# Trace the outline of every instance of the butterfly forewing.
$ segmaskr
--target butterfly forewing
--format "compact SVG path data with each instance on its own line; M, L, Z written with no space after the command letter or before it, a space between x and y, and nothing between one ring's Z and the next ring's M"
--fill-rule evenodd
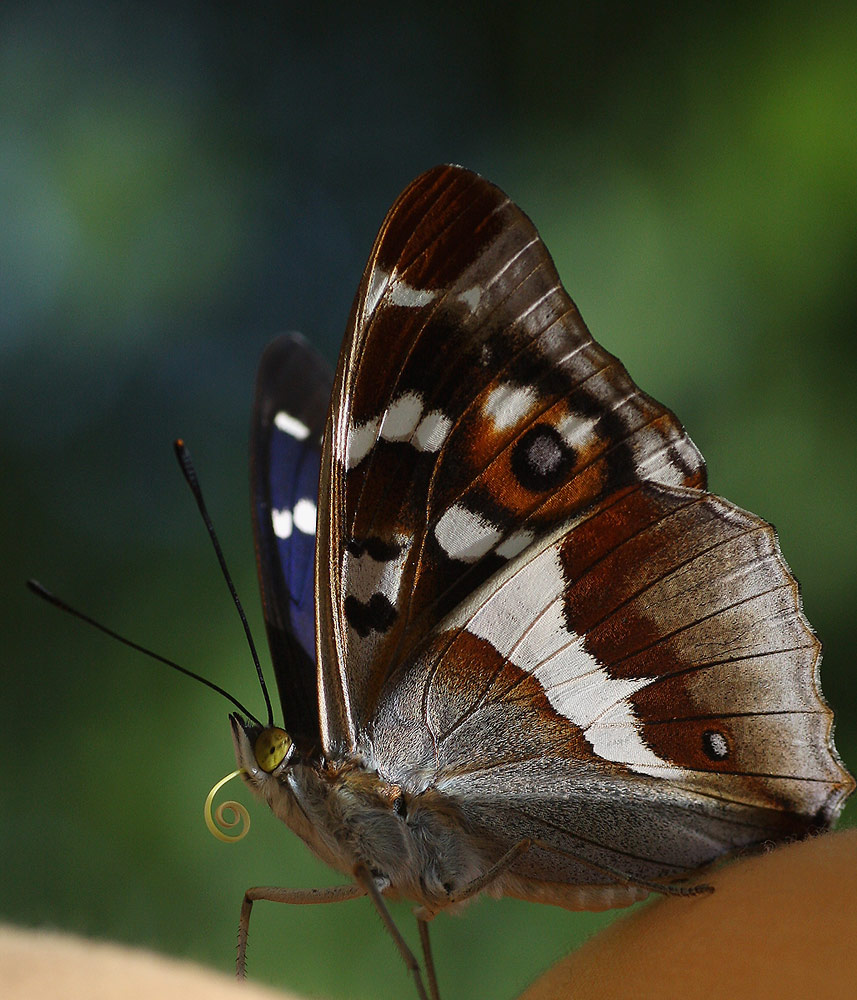
M330 577L326 587L339 644L330 657L347 666L348 712L352 733L367 725L385 675L406 658L414 642L496 570L543 533L622 486L641 479L701 488L705 479L703 461L673 414L634 387L620 363L592 340L529 219L494 186L461 168L443 167L427 173L408 188L390 212L373 250L353 312L350 338L342 352L334 396L330 440Z
M326 364L299 334L287 334L272 343L264 353L258 372L252 429L251 474L253 524L266 627L287 730L298 745L317 746L319 737L315 639L314 563L321 441L329 404L332 376Z

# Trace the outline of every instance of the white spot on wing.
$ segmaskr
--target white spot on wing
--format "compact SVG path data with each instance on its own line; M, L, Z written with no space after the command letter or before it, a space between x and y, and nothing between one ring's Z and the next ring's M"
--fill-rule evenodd
M413 288L404 281L396 280L389 287L389 301L394 305L412 308L418 308L426 305L435 299L440 293L436 290L424 290Z
M492 523L461 505L456 504L445 512L436 525L434 530L438 543L451 558L465 562L475 562L492 549L502 536L500 530Z
M279 411L274 418L274 423L277 428L297 440L304 440L308 437L310 432L308 427L301 421L284 411Z
M377 593L383 594L395 608L398 603L398 596L403 570L413 539L405 536L398 536L395 540L400 547L395 557L388 560L377 560L367 552L362 552L358 557L346 549L343 556L343 584L345 593L352 595L365 604Z
M293 516L294 526L300 531L305 534L314 535L316 528L316 520L317 512L315 503L311 499L303 498L297 502L294 508Z
M439 450L446 438L452 426L452 421L438 409L428 413L420 422L413 436L412 441L417 450L428 452L435 452Z
M375 268L372 273L364 305L364 321L374 312L390 280L390 275L381 268Z
M597 419L589 417L576 413L571 413L559 422L556 428L567 445L573 448L579 448L590 443L594 436Z
M401 441L409 439L421 418L423 405L421 397L414 393L406 393L393 402L385 413L381 427L380 436L389 441Z
M509 383L503 383L495 388L490 394L483 407L485 413L493 422L495 430L500 431L513 427L526 417L538 398L536 391L529 386L516 386Z
M287 509L279 510L274 508L271 513L273 530L276 536L281 539L286 539L290 537L292 533L293 521L292 512Z
M347 453L347 468L353 468L358 465L373 447L377 439L380 419L376 417L361 424L351 427L348 434Z
M475 285L459 294L458 300L465 304L470 311L475 311L482 297L483 291L480 286Z

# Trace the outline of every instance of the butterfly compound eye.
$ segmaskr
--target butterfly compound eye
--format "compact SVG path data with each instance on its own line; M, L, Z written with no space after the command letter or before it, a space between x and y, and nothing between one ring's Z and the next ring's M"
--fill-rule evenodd
M263 731L256 740L254 747L254 756L260 768L264 771L270 773L284 760L292 745L291 739L284 730L277 728L268 728Z

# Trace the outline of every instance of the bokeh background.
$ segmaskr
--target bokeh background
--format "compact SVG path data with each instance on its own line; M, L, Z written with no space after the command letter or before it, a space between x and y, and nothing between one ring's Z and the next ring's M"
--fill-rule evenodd
M771 520L802 587L807 615L825 641L824 688L838 712L838 743L845 759L856 764L857 444L857 6L826 1L696 4L447 2L338 4L30 3L5 0L0 9L0 437L3 476L0 917L142 944L230 970L241 894L249 884L320 885L337 880L259 806L249 838L233 848L213 841L202 825L202 801L211 784L233 767L226 702L89 630L26 594L22 581L32 575L105 622L260 704L242 633L169 444L179 434L189 441L233 574L262 644L247 495L247 434L254 369L265 342L284 329L301 328L333 362L366 256L385 211L406 182L436 162L460 161L500 184L535 219L595 337L623 359L638 383L678 412L708 460L712 488ZM258 906L251 935L250 972L257 979L323 996L380 998L410 995L405 970L366 900L326 907ZM438 918L434 936L444 998L511 997L540 970L610 918L504 901L478 903L463 918ZM414 941L407 906L395 912Z

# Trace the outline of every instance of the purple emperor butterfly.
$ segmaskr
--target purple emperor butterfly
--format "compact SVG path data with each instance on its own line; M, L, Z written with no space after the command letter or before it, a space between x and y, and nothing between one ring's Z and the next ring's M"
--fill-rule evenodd
M325 861L354 880L333 890L249 889L241 914L240 973L253 899L305 902L371 896L426 997L421 969L388 916L384 898L415 900L430 995L438 996L426 930L431 917L485 891L580 910L626 906L654 891L685 893L684 879L727 853L825 829L855 785L832 746L832 715L819 689L820 646L801 611L799 595L770 524L707 491L704 461L674 414L635 387L621 363L593 341L530 220L497 188L462 167L442 166L421 176L400 196L381 227L360 285L334 379L301 338L286 337L271 345L260 364L255 411L252 472L255 534L266 624L282 704L284 729L263 728L231 716L237 758L245 782Z

